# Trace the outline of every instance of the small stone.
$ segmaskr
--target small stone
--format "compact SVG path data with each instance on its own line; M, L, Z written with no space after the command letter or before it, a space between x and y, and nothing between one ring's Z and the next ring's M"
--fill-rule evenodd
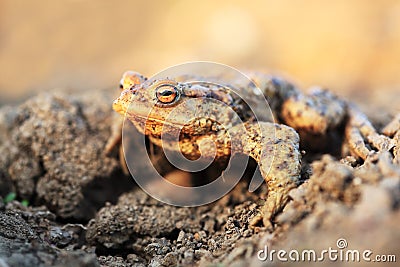
M207 237L207 233L206 232L202 230L203 231L200 231L198 232L201 239L205 239Z
M128 254L127 257L127 261L132 263L134 262L138 262L139 260L138 256L135 254Z
M215 221L214 220L210 220L210 219L206 221L204 225L204 228L203 229L207 232L211 234L215 232L214 231Z
M212 256L211 252L205 249L197 249L199 250L195 250L195 257L196 259L200 259L204 257L210 257Z
M161 262L164 266L176 266L178 262L178 254L175 252L170 252L166 254L164 258Z
M182 242L184 238L185 234L185 232L184 231L180 231L178 237L177 238L177 242Z
M194 252L193 252L189 250L188 250L184 252L184 256L185 260L190 262L193 261L194 257Z
M201 239L199 233L196 232L194 235L194 239L196 240L200 240Z

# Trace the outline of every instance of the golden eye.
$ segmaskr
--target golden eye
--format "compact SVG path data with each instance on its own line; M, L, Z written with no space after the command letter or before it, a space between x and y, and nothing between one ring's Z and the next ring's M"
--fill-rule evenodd
M179 94L177 89L175 86L168 84L163 84L165 85L160 85L156 90L156 96L158 100L159 101L164 104L168 104L173 102L178 98Z

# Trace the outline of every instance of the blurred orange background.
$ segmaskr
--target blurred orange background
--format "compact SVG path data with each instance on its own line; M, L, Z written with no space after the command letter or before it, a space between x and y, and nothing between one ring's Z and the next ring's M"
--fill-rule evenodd
M345 0L329 1L320 0L296 1L289 0L271 1L82 1L77 0L61 1L41 1L1 0L0 5L0 103L16 102L35 94L40 90L49 90L60 87L76 90L115 88L123 71L132 69L149 76L169 66L192 60L204 60L220 62L242 70L252 69L281 74L291 78L304 88L317 84L327 87L341 95L350 98L366 108L371 102L392 112L400 112L400 0L371 1L359 0L349 1Z

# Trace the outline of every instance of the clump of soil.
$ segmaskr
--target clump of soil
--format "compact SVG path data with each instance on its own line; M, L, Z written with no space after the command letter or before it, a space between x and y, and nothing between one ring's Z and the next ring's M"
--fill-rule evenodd
M3 185L1 191L3 195L11 191L15 191L21 199L27 199L34 203L43 203L60 218L79 220L87 220L93 217L97 209L103 205L106 200L115 201L119 194L132 184L129 179L120 175L119 162L115 157L107 157L104 152L104 143L108 139L111 120L111 110L104 95L94 93L79 97L68 96L57 94L44 94L28 101L18 107L4 107L1 117L2 131L2 144L0 148L1 181Z
M259 259L261 249L277 250L310 249L321 251L330 247L337 249L337 239L345 239L348 249L371 250L373 255L382 254L400 256L400 210L400 166L392 162L390 152L381 152L370 156L362 165L351 157L339 160L327 155L312 155L313 161L305 167L303 184L291 191L291 200L275 220L275 228L271 233L261 226L252 228L249 223L259 211L267 192L265 186L253 193L248 192L248 181L241 181L230 193L214 203L194 208L177 207L164 204L150 197L134 184L134 180L125 175L120 166L117 153L105 156L104 147L110 134L113 117L110 102L112 97L102 92L89 91L82 95L68 95L61 93L43 94L15 107L3 107L0 111L0 184L0 228L0 266L237 266L260 266L271 263L271 259ZM17 199L3 204L3 199L11 192L17 193ZM289 264L275 259L272 264ZM21 200L29 200L28 207L21 204ZM322 264L328 265L333 263L327 259ZM335 261L336 266L347 262Z

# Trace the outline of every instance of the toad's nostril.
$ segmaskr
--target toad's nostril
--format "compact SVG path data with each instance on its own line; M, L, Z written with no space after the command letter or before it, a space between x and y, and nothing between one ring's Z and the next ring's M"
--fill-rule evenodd
M134 87L131 87L130 89L130 93L133 94L135 94L136 95L138 91L138 89Z

